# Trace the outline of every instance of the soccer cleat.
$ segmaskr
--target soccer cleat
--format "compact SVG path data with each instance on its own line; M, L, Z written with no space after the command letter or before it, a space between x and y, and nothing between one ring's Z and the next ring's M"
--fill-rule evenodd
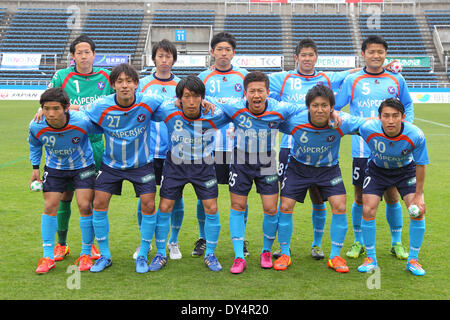
M149 266L149 271L158 271L162 269L166 264L168 259L161 254L157 253L153 259Z
M146 273L149 271L149 267L147 263L147 258L143 256L138 256L135 262L136 264L136 272L139 273Z
M367 258L363 261L365 262L357 268L358 271L363 273L367 273L378 268L378 266L376 262L371 258Z
M398 259L405 260L408 258L408 254L405 249L403 245L401 243L397 242L392 246L390 251L392 255L395 255Z
M276 270L282 271L287 269L287 267L291 265L291 257L287 255L284 254L274 262L273 267Z
M270 269L273 267L272 256L271 252L269 251L265 251L261 253L260 258L260 264L262 268L266 269Z
M140 251L140 246L138 246L135 251L133 255L133 259L136 260ZM152 246L150 243L149 250L149 254L152 250Z
M406 269L409 271L414 275L419 276L423 276L427 273L425 271L416 259L411 259L407 262Z
M333 259L329 259L328 262L328 266L333 269L337 272L341 273L345 273L349 272L349 269L345 260L339 256L335 256Z
M92 260L96 260L100 258L101 255L100 255L99 251L94 244L92 244L90 256Z
M230 270L231 273L235 274L239 274L243 272L246 268L246 262L244 259L240 258L236 258Z
M244 244L243 248L244 256L246 257L250 256L250 254L248 250L248 247L247 247L249 243L249 241L245 240L244 239Z
M279 249L275 251L272 256L273 256L273 258L277 259L281 257L282 256L281 249ZM289 249L290 254L291 254L291 250Z
M200 238L196 241L194 249L191 254L193 256L203 256L204 253L206 249L206 240L202 238Z
M180 251L178 243L169 243L168 246L169 251L169 255L170 259L175 260L181 259L182 257L182 255Z
M109 267L112 265L112 259L109 258L109 259L103 256L101 256L94 264L90 269L90 271L95 273L100 272Z
M41 258L39 259L36 271L36 273L41 274L48 273L50 270L55 268L55 261L47 257L45 258Z
M64 246L58 243L55 247L54 250L54 260L57 261L62 261L66 255L69 255L70 251L69 245L67 244Z
M311 249L311 257L317 260L325 259L324 258L324 254L323 252L319 246L313 246Z
M352 258L357 258L361 255L365 253L365 247L358 241L357 241L353 243L350 249L346 254L347 257Z
M204 258L204 262L205 264L211 271L218 272L222 270L222 267L217 258L212 252L211 254L210 254Z
M88 271L94 265L90 256L86 254L84 254L78 258L75 262L75 263L73 264L78 265L79 271Z

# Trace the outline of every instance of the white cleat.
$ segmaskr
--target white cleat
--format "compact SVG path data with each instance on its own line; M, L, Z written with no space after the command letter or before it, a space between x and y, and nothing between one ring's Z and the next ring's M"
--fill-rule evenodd
M179 247L178 243L169 243L168 246L169 252L169 256L171 260L177 260L182 258L182 255L179 249Z
M133 255L133 259L136 260L140 250L140 246L139 245L136 249L136 250ZM149 252L149 254L152 250L152 246L150 243Z

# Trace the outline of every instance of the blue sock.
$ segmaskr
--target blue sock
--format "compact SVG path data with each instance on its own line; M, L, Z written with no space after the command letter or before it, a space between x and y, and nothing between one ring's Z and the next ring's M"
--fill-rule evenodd
M55 237L57 230L57 216L51 216L44 213L41 217L41 235L43 243L43 258L48 257L54 261L54 255Z
M90 255L91 253L91 249L92 245L94 242L94 236L95 238L93 223L93 215L88 215L90 216L80 216L80 227L81 231L82 247L81 251L80 256L85 254Z
M402 208L400 202L398 202L394 204L386 204L386 216L390 229L392 241L392 246L396 243L401 243L401 238L403 223L402 212Z
M108 211L99 211L93 210L93 225L96 239L98 243L101 255L109 259L111 258L111 254L109 248L109 227L108 214L107 216Z
M140 230L141 226L142 216L141 205L141 201L139 197L137 207L137 218L139 230Z
M142 216L141 229L140 228L141 234L141 241L140 250L138 254L138 256L142 256L147 257L152 240L155 232L157 220L157 213L155 213L151 215L147 215L143 214Z
M415 259L418 260L418 257L421 246L424 238L425 230L425 219L421 220L416 220L410 219L410 226L409 231L410 243L408 261L411 259Z
M230 219L229 217L230 234L235 254L235 259L240 258L244 259L244 252L243 250L244 246L245 224L245 211L237 211L230 208Z
M219 212L215 213L217 214L207 214L205 213L206 218L205 225L205 235L206 245L205 256L206 256L214 252L218 242L220 231L221 226L220 223L220 219Z
M327 211L326 210L326 205L327 204L324 203L320 204L313 204L312 207L313 207L312 212L313 235L313 241L312 246L316 246L321 247L321 243L324 232L326 220Z
M278 214L273 215L269 215L265 213L264 212L263 227L263 245L262 252L267 251L271 251L274 240L275 240L278 226Z
M206 220L204 208L201 200L198 200L197 203L197 217L199 228L199 238L205 239L205 220Z
M248 215L248 207L249 209L248 204L247 202L246 207L244 214L244 219L245 229L247 225Z
M183 198L180 199L175 201L171 216L171 231L170 236L169 243L177 243L178 241L178 237L182 224L184 216L184 202Z
M278 223L278 239L281 249L281 253L290 256L290 243L293 230L292 214L290 214L284 213L279 210L278 211L279 218Z
M355 240L355 242L360 242L363 246L363 240L361 227L361 223L363 212L363 206L358 204L355 202L353 202L352 209L352 221L353 229Z
M332 214L332 219L330 229L331 246L330 259L332 259L336 256L340 256L340 251L344 243L347 230L347 224L346 213L342 214Z
M375 262L377 262L376 253L376 221L375 219L371 220L368 220L362 219L361 227L365 245L366 249L367 257L372 259Z
M155 233L155 240L157 249L157 253L158 253L165 257L166 255L166 245L167 239L170 229L170 218L172 214L172 212L170 212L164 213L158 210L156 214L157 218Z

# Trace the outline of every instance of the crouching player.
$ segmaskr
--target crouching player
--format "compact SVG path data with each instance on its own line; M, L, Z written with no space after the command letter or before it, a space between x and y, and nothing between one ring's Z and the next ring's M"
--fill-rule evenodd
M390 98L381 103L378 111L379 119L369 121L361 126L359 133L371 150L371 157L368 167L368 172L363 185L363 208L362 233L367 252L367 257L362 265L357 270L361 272L368 272L378 267L375 249L376 235L376 226L375 221L377 209L383 193L388 189L397 188L408 209L412 205L417 205L420 213L417 217L411 217L409 230L410 244L408 259L406 267L412 274L422 276L426 273L418 262L418 254L423 241L425 230L425 221L424 217L426 210L423 191L426 166L429 162L424 134L419 128L409 122L405 122L405 108L399 99Z
M281 203L279 209L278 238L283 255L274 262L274 270L285 270L291 263L289 247L292 233L292 215L296 201L303 203L307 190L312 186L317 186L322 197L329 201L332 211L332 217L330 234L331 238L331 249L328 266L338 272L345 273L349 270L344 259L339 256L342 247L345 239L347 229L346 208L346 192L338 162L340 142L343 136L357 131L360 125L364 123L365 119L341 113L342 125L336 129L332 128L328 125L335 101L333 91L329 88L322 85L317 85L308 91L305 100L308 110L289 119L280 126L280 131L293 136L294 146L291 151L288 167L281 186Z
M72 182L75 189L77 202L81 216L80 223L82 242L82 248L80 257L76 263L81 271L89 270L93 264L90 255L94 239L93 218L91 206L94 194L95 174L95 166L92 149L88 139L88 134L101 134L102 130L81 113L69 111L70 101L66 93L60 88L52 88L47 90L41 95L40 102L44 117L42 121L30 123L28 142L30 147L30 157L33 167L31 182L35 180L41 181L39 167L42 154L42 147L45 147L45 159L46 163L43 174L44 212L41 218L41 233L43 244L43 257L39 260L36 272L39 274L46 273L55 268L54 253L55 237L57 229L57 213L60 201L68 183Z

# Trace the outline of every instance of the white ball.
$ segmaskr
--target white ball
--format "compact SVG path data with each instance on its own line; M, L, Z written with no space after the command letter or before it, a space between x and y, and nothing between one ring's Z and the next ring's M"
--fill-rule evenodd
M40 182L37 180L33 181L30 185L30 189L33 191L37 192L42 191L43 187L43 186L42 182Z
M396 73L400 73L402 70L402 64L400 62L396 61L395 61L391 64L391 68L392 72Z
M412 205L408 207L408 211L409 215L413 218L417 218L420 214L420 211L418 206L416 205Z

